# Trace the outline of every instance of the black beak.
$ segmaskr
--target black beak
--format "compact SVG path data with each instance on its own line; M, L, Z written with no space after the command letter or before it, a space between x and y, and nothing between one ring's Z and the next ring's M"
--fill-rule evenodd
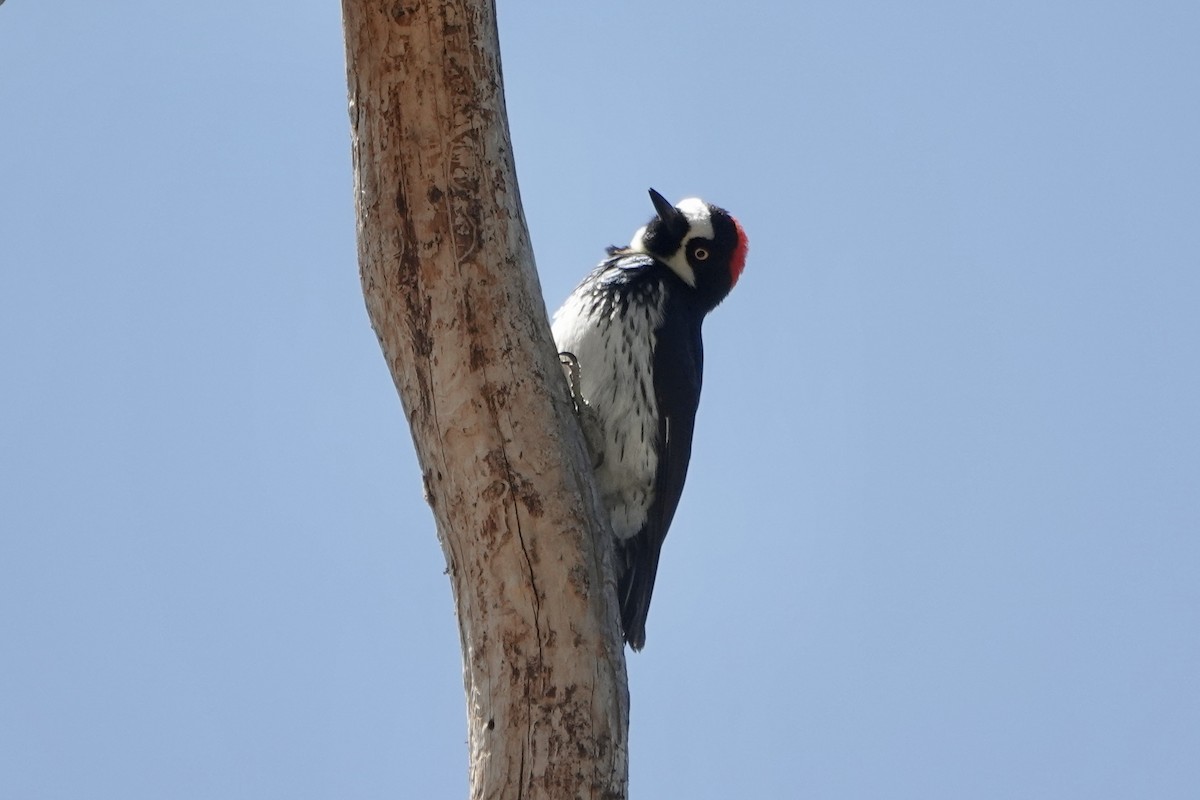
M680 236L685 234L689 226L687 217L656 190L651 188L649 194L659 218L668 230Z

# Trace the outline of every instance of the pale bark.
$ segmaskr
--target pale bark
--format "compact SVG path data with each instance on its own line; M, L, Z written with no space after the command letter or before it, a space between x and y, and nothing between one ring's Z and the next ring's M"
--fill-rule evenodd
M454 592L462 644L469 731L472 798L622 798L626 794L628 705L625 665L599 502L551 338L518 194L502 90L494 6L489 0L435 1L343 0L361 278L369 314L408 417Z

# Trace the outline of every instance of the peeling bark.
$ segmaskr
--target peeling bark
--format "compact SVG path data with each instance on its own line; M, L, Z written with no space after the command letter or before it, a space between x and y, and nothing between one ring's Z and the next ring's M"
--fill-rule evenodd
M552 342L517 189L502 89L494 5L487 0L385 2L381 0L343 0L361 279L369 315L407 414L453 588L462 643L468 712L471 798L624 798L627 780L628 692L609 553L590 467Z

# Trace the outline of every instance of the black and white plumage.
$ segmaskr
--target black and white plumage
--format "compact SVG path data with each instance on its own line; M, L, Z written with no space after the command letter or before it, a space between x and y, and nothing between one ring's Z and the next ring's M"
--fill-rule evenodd
M741 275L749 243L738 222L722 209L692 197L673 206L654 190L649 190L657 216L636 232L629 246L608 248L608 257L584 279L554 316L553 333L559 351L572 354L578 364L578 400L587 406L599 429L591 445L597 480L616 541L619 603L625 639L635 651L645 644L645 625L662 545L680 499L690 459L694 422L701 390L703 363L701 328L704 317L724 299Z

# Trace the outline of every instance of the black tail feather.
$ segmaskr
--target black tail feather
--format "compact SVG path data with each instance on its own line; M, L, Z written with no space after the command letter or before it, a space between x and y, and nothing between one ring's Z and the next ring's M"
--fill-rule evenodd
M644 647L646 635L645 628L656 575L661 546L652 546L644 535L638 535L618 544L618 561L620 572L618 583L618 597L620 604L622 626L625 640L634 651L639 651Z

